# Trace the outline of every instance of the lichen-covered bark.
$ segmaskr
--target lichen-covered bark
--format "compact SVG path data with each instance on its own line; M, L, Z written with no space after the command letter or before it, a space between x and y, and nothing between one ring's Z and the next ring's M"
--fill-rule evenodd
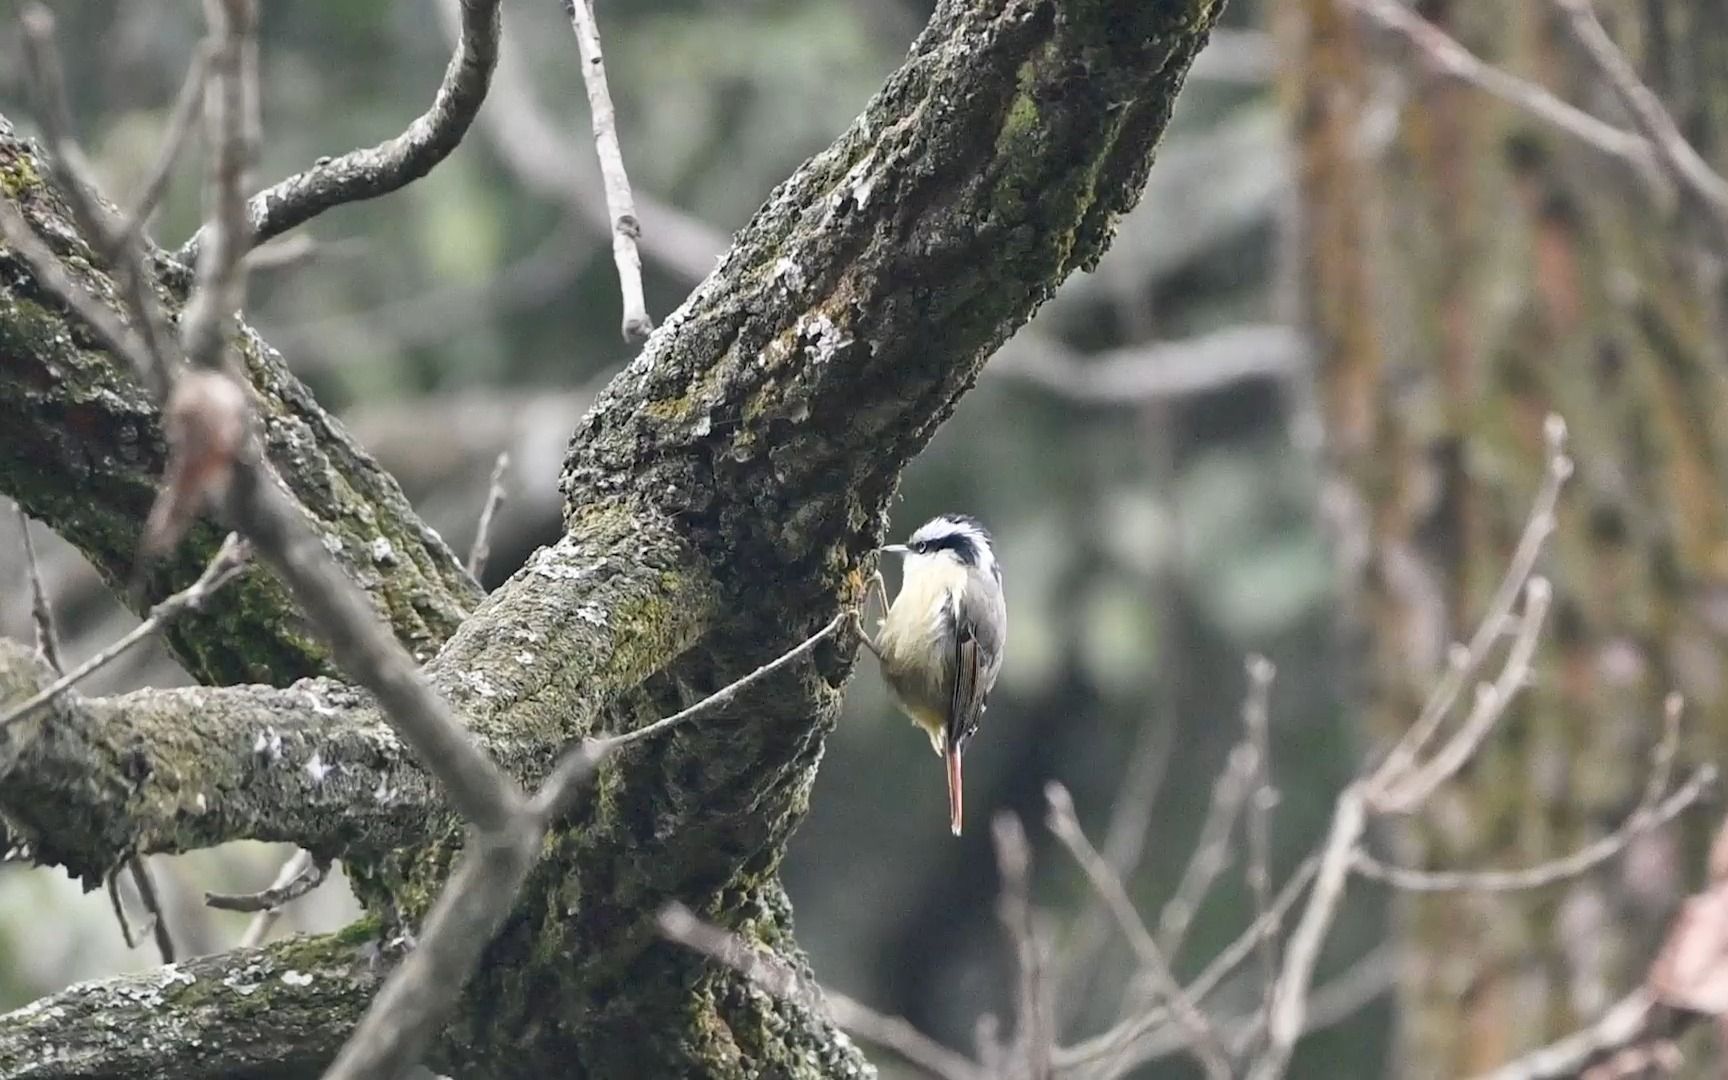
M364 923L342 934L290 939L264 947L199 958L132 975L75 986L6 1015L0 1035L0 1075L11 1080L140 1080L147 1077L173 1077L177 1080L294 1080L318 1075L387 974L386 951L366 933L374 927Z
M773 193L716 273L664 325L577 430L564 474L567 538L540 554L461 625L427 671L471 726L521 778L535 780L565 742L600 727L622 731L690 703L790 647L859 597L900 467L923 446L994 348L1070 273L1102 253L1114 217L1133 205L1187 67L1218 14L1213 0L952 0L940 6L906 62L848 132ZM786 838L801 816L852 659L852 644L831 642L711 718L620 754L556 832L436 1053L459 1076L831 1077L868 1074L863 1057L824 1023L659 940L652 919L669 899L719 919L798 963L788 907L775 875ZM416 919L429 908L461 840L448 818L429 814L414 842L384 856L353 839L348 868L361 900L381 916ZM347 730L332 752L366 752L364 706L333 693L321 703L343 715L301 719L306 741ZM141 789L163 799L206 781L179 742L153 761ZM0 735L0 809L8 764L22 778L31 755L50 752L37 729ZM286 699L245 689L207 693L213 706L281 707ZM229 780L256 769L239 746L212 767ZM82 857L105 854L98 837Z
M158 410L141 384L95 345L85 329L45 294L22 261L0 245L0 488L74 544L128 601L147 604L191 583L224 535L215 525L201 525L170 557L144 574L146 590L136 598L125 589L136 568L136 544L167 459ZM289 372L280 355L248 330L239 344L255 389L254 401L269 458L311 515L319 532L412 654L428 659L479 600L480 592L441 539L415 516L397 486ZM207 683L286 682L330 669L281 586L259 566L220 593L205 612L178 621L167 636L186 668ZM115 284L74 228L38 154L0 116L0 197L15 202L84 288L117 311L123 310ZM184 297L165 284L158 290L170 313L177 314Z
M1610 829L1638 799L1668 690L1687 694L1691 753L1714 760L1728 748L1722 628L1708 606L1728 582L1728 440L1719 419L1728 403L1719 290L1701 270L1698 232L1652 203L1633 177L1524 115L1462 86L1422 80L1406 56L1396 62L1419 86L1392 117L1379 115L1368 41L1333 0L1284 0L1279 29L1293 64L1287 86L1303 169L1304 249L1334 464L1358 500L1357 570L1372 731L1382 736L1408 725L1452 641L1467 637L1521 530L1543 466L1543 416L1553 410L1568 422L1576 468L1543 571L1555 582L1554 615L1536 682L1465 775L1436 798L1409 837L1408 858L1446 867L1524 864L1566 852ZM1638 978L1700 848L1698 837L1647 841L1636 878L1608 872L1538 894L1414 897L1403 903L1402 1076L1447 1077L1477 1073L1588 1021ZM1728 47L1728 17L1715 5L1645 5L1616 12L1619 30L1707 154L1719 161L1728 135L1728 72L1716 61ZM1423 4L1422 11L1477 52L1626 123L1543 5Z

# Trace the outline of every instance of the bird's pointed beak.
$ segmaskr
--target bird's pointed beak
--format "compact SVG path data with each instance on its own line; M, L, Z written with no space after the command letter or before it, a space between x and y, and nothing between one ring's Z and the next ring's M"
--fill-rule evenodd
M902 555L906 554L909 550L907 546L903 544L890 544L879 547L878 551L891 554Z

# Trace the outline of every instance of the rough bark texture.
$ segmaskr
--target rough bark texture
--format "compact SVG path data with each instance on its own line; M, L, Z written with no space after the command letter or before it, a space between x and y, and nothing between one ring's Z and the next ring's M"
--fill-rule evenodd
M1138 194L1182 79L1218 13L1214 0L942 3L905 63L842 138L774 192L719 268L661 328L578 428L565 469L566 531L462 622L427 670L484 742L522 778L535 780L569 738L638 725L692 701L794 644L859 597L898 473L952 409L993 349L1074 269L1091 265ZM658 940L652 920L669 899L721 920L801 965L775 872L786 838L801 816L853 655L849 642L773 678L713 719L619 755L558 832L439 1047L438 1060L460 1076L866 1076L868 1063L824 1022ZM343 855L360 897L381 918L419 919L434 898L461 837L444 814L396 814L374 792L422 801L427 787L354 694L324 682L277 692L255 687L191 691L172 703L201 715L190 731L163 737L164 696L147 693L79 705L0 734L0 810L14 839L90 874L131 844L165 851L233 835L285 835L305 826L327 853ZM0 443L0 486L28 485L32 510L99 556L124 556L160 453L129 465L136 489L107 497L108 529L80 529L85 504L56 490L79 479L58 458L66 423ZM59 344L74 335L11 264L0 300L0 355L7 371L39 374L0 383L1 421L31 410L13 398L59 392L47 365L82 358L116 381L105 357ZM337 478L368 495L357 518L389 539L422 535L406 509L351 481L372 466L307 399L317 424L274 459L296 491ZM56 794L92 818L88 828L62 831L31 813L26 786L45 769L76 772L79 758L102 783ZM8 196L52 217L28 150L10 142ZM26 1060L57 1032L0 1017L0 1060ZM259 786L308 800L294 829L263 814ZM252 360L267 409L294 385L273 362ZM333 1052L359 995L329 1003L330 1031L310 1055ZM19 694L36 674L0 653L0 691ZM241 607L234 634L264 634L280 610ZM270 769L306 769L315 751L339 792ZM137 445L158 446L151 415L132 413ZM442 557L426 549L424 580L444 581ZM343 829L330 798L351 799L355 827ZM96 1059L70 1076L128 1075ZM316 663L273 667L266 682L284 682ZM256 744L281 736L281 759L261 762ZM461 578L435 594L444 603L472 588ZM232 1069L187 1067L184 1076L233 1075Z
M159 414L147 391L43 291L17 256L0 246L0 488L79 547L94 565L131 603L146 605L192 582L224 536L216 525L202 525L163 565L149 569L143 596L127 594L142 524L167 461ZM288 370L280 355L248 331L238 350L250 369L261 431L270 459L310 514L329 548L364 588L409 652L429 659L480 599L480 592L439 537L418 521L393 479L377 467ZM283 685L305 675L329 673L324 658L280 585L263 568L255 568L216 597L206 613L180 620L167 636L188 671L210 683L258 682ZM81 285L117 311L123 310L116 284L71 224L68 209L48 184L41 160L0 116L0 196L15 202ZM161 285L162 300L176 314L185 294Z
M1555 614L1538 680L1473 767L1429 805L1405 855L1444 867L1521 864L1560 854L1606 832L1638 799L1667 690L1688 695L1689 752L1711 760L1728 749L1720 600L1728 578L1728 443L1720 417L1728 406L1720 287L1703 271L1692 216L1656 208L1631 176L1517 111L1461 86L1424 79L1406 53L1389 52L1413 87L1389 114L1371 40L1335 0L1285 0L1279 13L1302 180L1310 320L1321 348L1323 391L1334 463L1356 499L1353 529L1374 734L1403 730L1442 662L1446 643L1467 637L1524 521L1542 466L1542 418L1552 410L1568 421L1577 469L1544 570L1555 580ZM1412 961L1404 966L1400 1076L1469 1076L1588 1021L1640 976L1683 877L1695 877L1699 836L1677 846L1653 837L1625 865L1548 893L1409 899L1401 918ZM1623 5L1614 29L1706 155L1719 162L1728 134L1728 16L1718 4ZM1457 2L1421 4L1421 11L1480 54L1630 127L1546 6Z

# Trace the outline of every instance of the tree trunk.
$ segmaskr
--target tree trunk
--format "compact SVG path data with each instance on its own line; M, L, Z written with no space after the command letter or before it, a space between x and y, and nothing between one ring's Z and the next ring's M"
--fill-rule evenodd
M1219 13L1215 0L967 3L942 3L907 59L848 132L776 190L721 263L602 396L577 431L564 468L566 533L484 601L382 474L253 336L243 342L273 464L403 640L427 657L426 673L492 753L523 781L536 782L570 739L641 726L759 666L858 601L899 472L952 410L988 356L1072 270L1093 265L1139 192L1187 68ZM368 999L377 966L434 899L463 837L432 784L364 696L331 679L285 684L325 669L276 584L262 573L174 640L189 669L209 683L262 682L78 701L0 731L0 840L93 880L133 851L180 851L247 836L294 840L344 862L370 917L346 933L241 952L135 979L83 985L0 1019L0 1073L44 1077L257 1076L263 1059L303 1076L327 1063ZM766 681L706 722L621 753L557 832L436 1049L436 1061L463 1077L812 1077L868 1075L869 1065L826 1021L660 940L655 917L675 899L801 965L776 867L800 816L854 656L847 641ZM12 254L0 248L0 485L122 580L163 454L156 413ZM89 291L113 303L113 284L72 227L31 149L0 127L0 183ZM23 649L0 643L0 703L27 695L41 678ZM196 567L219 535L207 528L156 585Z
M1300 168L1307 317L1318 344L1332 466L1348 491L1345 541L1369 688L1367 731L1380 741L1406 728L1443 665L1447 643L1468 638L1525 522L1544 464L1544 416L1553 411L1566 420L1575 467L1541 571L1555 583L1554 614L1535 682L1473 765L1434 799L1402 841L1407 860L1440 868L1517 866L1561 854L1608 831L1640 798L1669 690L1688 698L1686 755L1711 760L1728 750L1721 598L1728 583L1728 406L1720 281L1699 214L1658 204L1630 169L1478 89L1445 80L1338 0L1282 0L1277 13L1287 100ZM1467 1076L1578 1026L1639 980L1682 887L1699 876L1698 835L1641 840L1627 859L1574 883L1538 893L1412 897L1403 901L1402 1076ZM1720 163L1728 134L1728 11L1713 3L1613 6L1613 32L1707 158ZM1478 55L1630 130L1634 127L1550 5L1441 0L1419 10Z

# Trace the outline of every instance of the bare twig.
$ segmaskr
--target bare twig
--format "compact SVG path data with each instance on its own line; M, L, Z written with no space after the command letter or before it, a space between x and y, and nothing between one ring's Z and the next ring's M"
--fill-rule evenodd
M1467 646L1455 647L1447 667L1416 720L1373 773L1369 788L1375 793L1403 780L1418 756L1430 745L1467 682L1474 676L1511 620L1513 607L1527 583L1550 535L1556 527L1555 511L1562 488L1572 472L1572 463L1565 453L1566 426L1558 415L1549 415L1543 431L1547 445L1547 463L1542 482L1523 531L1506 570Z
M499 59L487 105L478 122L504 164L528 190L564 205L591 235L610 237L613 219L605 204L604 181L588 154L548 114L537 98L519 56L506 35L499 43ZM631 192L643 227L638 249L661 268L688 285L702 280L712 271L729 244L729 238L702 221L643 192ZM447 38L456 38L456 0L439 0L437 10Z
M144 862L143 857L135 854L128 859L128 869L143 905L151 917L150 928L162 959L164 963L173 963L177 955L158 892L152 876Z
M1574 879L1621 855L1635 838L1669 823L1710 794L1718 778L1714 766L1701 766L1681 787L1648 809L1642 808L1628 817L1616 830L1565 856L1522 869L1487 871L1425 871L1390 865L1358 850L1353 869L1363 876L1409 892L1502 892L1538 889Z
M1301 863L1282 887L1266 915L1258 918L1213 958L1199 974L1185 986L1186 995L1199 1006L1247 959L1254 955L1262 935L1276 935L1284 919L1314 879L1321 861L1312 855ZM1106 1075L1115 1075L1141 1059L1147 1038L1174 1019L1168 1006L1134 1011L1108 1030L1071 1047L1058 1050L1052 1060L1063 1073L1104 1063Z
M1563 13L1573 35L1631 115L1638 130L1654 145L1659 160L1681 189L1693 198L1711 221L1719 250L1728 251L1728 179L1716 172L1685 136L1656 93L1644 82L1599 21L1587 0L1550 0Z
M1139 916L1120 879L1086 837L1075 814L1072 800L1065 788L1053 782L1046 786L1049 828L1065 846L1086 875L1091 887L1102 899L1133 950L1139 964L1161 996L1168 1001L1178 1024L1188 1036L1191 1048L1208 1076L1216 1080L1227 1080L1231 1075L1230 1059L1220 1034L1178 983L1167 958Z
M1481 1076L1478 1080L1552 1080L1575 1076L1592 1061L1618 1048L1630 1045L1642 1039L1648 1030L1655 1003L1649 991L1641 986L1612 1006L1597 1021L1582 1029Z
M1001 885L997 912L1014 950L1017 987L1017 1026L1014 1039L1029 1080L1050 1080L1054 1045L1043 980L1043 966L1029 893L1031 851L1023 828L1018 818L1005 810L995 817L992 830Z
M1647 185L1661 185L1654 151L1648 140L1606 122L1562 100L1546 88L1509 73L1478 58L1439 28L1396 0L1350 0L1358 12L1406 42L1435 74L1475 87L1609 157L1627 163Z
M26 570L30 585L32 601L31 611L37 650L41 657L57 675L63 675L64 669L53 611L41 574L31 533L31 524L21 505L13 503L21 536Z
M1396 969L1393 947L1382 945L1315 990L1311 996L1303 1036L1332 1027L1346 1020L1383 995L1394 985ZM1232 1017L1223 1023L1234 1055L1241 1056L1264 1034L1267 1013L1257 1005L1253 1010ZM1167 1031L1143 1040L1136 1056L1137 1060L1127 1068L1182 1052L1183 1046L1180 1032ZM1110 1080L1125 1073L1127 1069L1101 1070L1088 1073L1087 1080Z
M208 160L207 193L211 223L200 232L209 237L197 260L197 286L187 303L181 326L183 351L193 368L216 369L223 365L225 345L232 335L234 319L244 302L245 282L242 261L252 242L247 231L245 195L260 140L256 122L256 4L231 0L205 0L206 16L211 28L210 83L205 98L205 139Z
M321 885L328 875L331 863L313 861L309 855L303 861L298 855L284 867L305 863L304 867L284 883L274 884L269 888L255 893L239 894L205 893L204 904L215 909L243 912L264 912L278 909Z
M1677 692L1671 692L1664 698L1662 734L1651 753L1651 768L1644 793L1639 804L1638 813L1653 811L1662 800L1668 789L1678 754L1681 736L1681 724L1685 703L1684 697Z
M1454 775L1476 754L1520 690L1528 683L1531 665L1552 598L1552 588L1545 578L1533 577L1526 586L1526 597L1515 635L1499 677L1492 683L1479 685L1473 708L1457 731L1423 766L1413 768L1394 786L1380 789L1375 796L1375 810L1404 814L1415 810L1443 783Z
M890 1049L911 1064L943 1080L982 1080L983 1073L970 1060L928 1037L901 1017L884 1015L844 995L821 987L771 955L754 948L737 934L700 919L676 901L663 910L658 919L662 936L720 963L746 977L767 992L816 1014L829 1016L839 1027L862 1039Z
M1149 839L1153 812L1175 745L1174 709L1160 722L1149 719L1141 724L1130 762L1113 803L1102 846L1104 858L1120 879L1130 880L1141 863ZM1059 1030L1072 1021L1083 1006L1090 981L1097 973L1099 957L1109 939L1110 918L1100 897L1090 893L1059 955L1061 962L1055 994L1056 1022ZM1176 955L1160 942L1168 955Z
M121 867L116 867L105 874L105 887L111 904L111 908L122 934L123 941L129 950L136 949L142 940L141 933L149 930L148 926L142 932L135 932L125 911L118 884Z
M503 479L509 464L508 452L500 452L490 475L485 500L477 523L475 536L467 560L467 568L470 575L479 581L490 553L489 537L493 518L506 496Z
M202 42L194 52L181 88L173 105L158 154L134 202L123 218L117 233L119 244L130 244L139 238L166 189L174 168L203 105L209 61L209 45Z
M1254 896L1257 916L1263 916L1270 909L1272 894L1270 861L1271 843L1271 815L1278 797L1271 780L1269 698L1276 667L1264 656L1249 657L1246 667L1249 687L1243 708L1243 718L1247 742L1254 754L1254 780L1248 806L1247 835L1248 843L1247 882ZM1274 984L1278 968L1277 941L1268 933L1262 936L1259 948L1264 983L1262 989L1266 1010L1270 1012Z
M1356 848L1365 829L1367 810L1361 787L1353 785L1339 797L1321 858L1313 892L1292 934L1275 986L1268 1014L1266 1048L1249 1073L1250 1080L1275 1080L1285 1072L1296 1043L1304 1030L1309 993L1320 950L1339 912Z
M236 946L246 948L256 947L262 943L280 916L281 907L266 907L256 913ZM283 889L292 882L303 877L314 867L313 856L302 848L284 862L271 886L272 890Z
M1169 956L1179 956L1190 927L1211 887L1229 863L1230 838L1249 793L1255 769L1253 748L1246 743L1238 743L1214 783L1207 811L1188 861L1170 898L1161 909L1159 920L1159 945Z
M252 197L247 204L248 229L239 246L246 249L303 223L336 206L388 194L427 174L459 145L485 98L497 58L499 35L499 0L460 0L461 34L431 106L400 134L384 143L325 159ZM210 235L208 222L176 252L175 260L190 267L199 261Z
M568 8L581 59L595 142L603 178L606 202L612 221L613 254L620 282L623 310L621 332L626 343L639 344L646 340L654 325L646 309L637 240L641 232L617 134L615 114L608 87L592 0L569 0Z
M134 316L136 352L121 352L156 396L165 395L176 374L170 354L172 336L154 289L137 236L120 229L100 197L93 171L73 132L61 59L55 44L53 16L45 6L32 0L23 7L24 50L32 95L51 150L49 163L76 224L96 251L114 263L123 296ZM80 307L70 294L61 294L70 306Z
M157 603L142 622L117 641L0 715L0 730L28 715L63 692L102 668L188 612L200 610L209 597L244 569L250 551L237 535L230 534L206 568L191 585Z

